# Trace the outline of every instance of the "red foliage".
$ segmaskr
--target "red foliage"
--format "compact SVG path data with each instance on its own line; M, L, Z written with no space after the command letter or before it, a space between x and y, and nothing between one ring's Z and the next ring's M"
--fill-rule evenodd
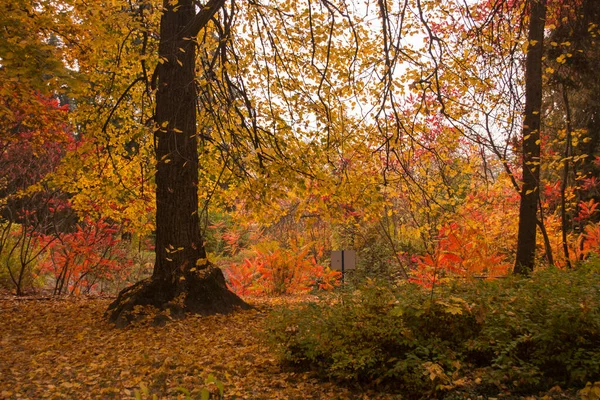
M546 207L553 209L560 203L561 193L561 182L562 181L558 180L552 184L548 183L543 184L542 198L545 203Z
M0 128L0 169L6 172L2 186L5 195L14 193L40 181L47 174L55 169L66 150L73 148L76 144L69 130L67 119L67 106L59 106L58 100L40 95L33 95L25 103L21 103L19 98L9 99L0 97L0 122L6 125Z
M585 232L583 236L584 240L583 245L583 254L585 258L591 253L598 255L600 255L600 224L590 224L585 227Z
M589 220L598 210L597 208L599 203L596 203L594 199L590 199L588 202L582 201L579 204L579 211L578 216L573 219L578 222Z
M257 271L257 264L258 260L254 260L254 262L246 258L242 264L232 264L227 270L227 274L229 282L229 288L241 296L251 294L255 291L253 287L255 282L260 277Z
M595 176L593 176L583 180L582 187L583 190L588 191L593 191L597 190L600 186L600 182L598 180Z
M128 273L127 269L132 265L132 260L127 258L127 253L120 245L119 231L116 226L102 219L94 221L88 218L78 224L75 232L62 235L59 239L52 242L48 248L48 254L41 267L42 272L50 272L56 279L54 294L69 293L78 293L82 290L88 293L93 290L100 280L123 280ZM49 236L44 240L53 240Z

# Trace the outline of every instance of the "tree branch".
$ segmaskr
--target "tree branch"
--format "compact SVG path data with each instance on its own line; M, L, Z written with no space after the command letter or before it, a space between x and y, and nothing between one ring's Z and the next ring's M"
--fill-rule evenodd
M135 79L125 90L121 95L111 110L102 128L102 132L106 132L106 130L111 120L114 113L117 109L122 101L123 101L125 97L129 92L137 83L145 80L144 76L140 76Z
M190 22L186 27L183 32L183 37L195 37L200 31L210 20L224 4L226 0L209 0L204 6L200 5L199 6L201 9Z

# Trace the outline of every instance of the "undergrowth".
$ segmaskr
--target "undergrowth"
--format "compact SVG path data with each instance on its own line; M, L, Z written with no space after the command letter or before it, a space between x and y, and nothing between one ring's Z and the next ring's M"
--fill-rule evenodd
M323 376L346 382L361 382L400 390L413 398L455 396L459 393L489 396L504 392L519 394L535 393L558 386L565 388L581 388L588 382L600 381L600 263L596 260L569 271L550 268L538 271L530 278L509 277L493 281L453 281L432 290L409 283L391 286L375 281L369 281L357 289L338 291L324 301L304 304L293 308L281 308L273 314L269 323L268 340L284 364L306 370L315 370Z

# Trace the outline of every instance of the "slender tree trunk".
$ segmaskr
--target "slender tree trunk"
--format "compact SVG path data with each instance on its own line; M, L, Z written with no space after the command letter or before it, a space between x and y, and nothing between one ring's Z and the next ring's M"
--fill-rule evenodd
M544 28L546 16L546 0L530 0L530 16L528 40L529 45L526 57L525 86L525 110L523 132L523 181L521 189L517 251L514 273L526 275L532 271L534 266L536 243L536 224L539 193L540 159L540 136L542 93L542 67Z
M540 218L536 221L537 225L540 230L542 237L544 241L544 245L546 256L547 261L549 265L554 265L554 261L553 258L551 245L547 231L545 227L544 218L543 220L542 215L540 215Z
M193 38L223 4L225 0L211 0L197 14L193 0L180 0L173 5L169 0L164 0L163 5L165 10L161 19L159 54L161 62L157 70L156 121L159 129L155 132L156 146L156 259L152 277L123 290L115 302L109 306L108 318L119 326L127 325L133 318L133 310L136 305L150 305L160 309L169 309L171 316L180 316L187 312L205 314L230 312L237 307L248 307L243 301L227 289L222 271L208 263L201 236L198 212L198 171L199 163L196 116L196 95L195 77L196 45Z
M568 227L568 223L566 209L566 194L567 182L569 174L569 157L571 154L571 139L572 135L571 114L569 100L567 90L563 83L562 88L563 99L565 107L566 119L566 128L565 149L563 157L563 174L560 193L561 195L561 223L562 243L566 266L572 269L567 239Z

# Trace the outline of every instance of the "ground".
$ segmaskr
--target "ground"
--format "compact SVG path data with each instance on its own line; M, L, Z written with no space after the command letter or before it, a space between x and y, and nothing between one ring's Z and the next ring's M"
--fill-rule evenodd
M203 388L216 393L218 386L209 382L209 376L214 376L224 388L225 399L350 399L373 400L406 398L398 395L342 385L318 379L311 373L294 372L281 367L263 340L266 318L275 303L294 303L298 298L268 299L249 299L253 309L226 315L204 316L190 316L182 320L169 320L162 326L154 326L151 317L119 330L106 321L103 315L111 299L63 298L59 299L21 298L5 296L0 298L0 399L133 399L137 397L143 399L184 399L183 391L187 390L193 399L199 399ZM528 397L527 399L576 398L560 393L551 396Z
M144 386L159 398L178 398L177 387L189 390L194 398L198 398L201 388L216 389L205 382L210 373L225 386L225 399L336 399L389 398L389 396L361 393L316 379L308 374L282 370L263 342L261 336L265 315L271 305L254 302L256 309L231 314L205 317L191 316L183 320L170 321L161 327L140 323L124 329L117 329L102 318L111 299L71 299L51 300L27 299L19 300L13 299L0 300L0 399L62 399L110 398L119 399L135 398L136 389L141 393Z

